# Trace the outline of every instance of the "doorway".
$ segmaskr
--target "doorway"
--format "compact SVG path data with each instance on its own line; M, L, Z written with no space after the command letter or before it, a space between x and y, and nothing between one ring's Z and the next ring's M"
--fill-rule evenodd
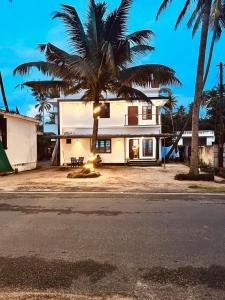
M129 142L129 159L133 160L134 159L139 159L139 140L137 139L130 139Z
M138 125L138 106L129 106L128 109L128 124L129 126L133 126Z

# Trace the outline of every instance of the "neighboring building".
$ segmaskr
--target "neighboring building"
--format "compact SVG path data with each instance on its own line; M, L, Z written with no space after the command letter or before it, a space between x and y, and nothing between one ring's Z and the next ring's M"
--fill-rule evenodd
M199 133L199 146L212 146L215 141L215 135L214 131L210 130L200 130ZM193 131L185 131L180 140L178 145L181 146L191 146L192 132Z
M3 110L0 110L0 140L3 146L4 150L13 169L18 169L18 171L23 171L28 170L35 169L37 164L37 128L38 120L15 113L7 112Z
M97 151L105 164L123 164L127 162L135 163L142 162L149 164L161 162L161 147L162 139L168 135L162 135L161 126L161 116L160 107L167 102L167 98L157 96L159 89L155 89L154 94L148 98L152 102L140 101L135 101L131 102L121 99L110 99L102 102L102 107L101 116L99 120L99 126L97 146ZM93 102L85 103L78 99L58 99L58 126L59 132L58 137L59 141L60 165L71 163L71 157L83 157L87 161L91 151L91 143L93 123Z

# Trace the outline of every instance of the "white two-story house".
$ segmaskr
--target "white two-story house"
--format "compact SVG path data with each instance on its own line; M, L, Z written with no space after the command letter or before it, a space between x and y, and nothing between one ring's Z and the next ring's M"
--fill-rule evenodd
M161 163L161 149L162 139L166 137L161 133L161 107L167 102L167 98L157 96L159 90L156 91L149 93L149 102L143 101L136 101L130 102L123 99L114 98L103 101L99 121L98 140L96 146L97 152L101 157L104 164L123 164L128 163L132 164L145 163L150 165ZM78 99L58 99L58 143L59 159L60 165L65 165L70 163L72 157L84 157L84 161L87 161L91 152L91 142L93 127L93 102L85 103Z

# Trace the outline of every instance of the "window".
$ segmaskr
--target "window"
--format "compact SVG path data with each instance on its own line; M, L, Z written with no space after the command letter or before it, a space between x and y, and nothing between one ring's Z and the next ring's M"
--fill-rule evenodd
M111 153L111 140L97 140L96 143L96 152L99 153Z
M68 139L70 138L66 139L66 144L72 144L72 139Z
M101 118L110 118L110 103L104 103L106 104L102 104L101 108L100 117Z
M149 106L143 106L142 109L142 119L145 120L152 120L152 105L147 105Z
M151 139L143 139L143 157L149 157L153 156L153 140Z
M101 105L101 109L99 117L100 115L100 118L110 118L110 103L105 103ZM93 108L94 110L94 107Z
M7 119L4 118L0 116L0 141L1 141L4 148L5 149L7 149Z

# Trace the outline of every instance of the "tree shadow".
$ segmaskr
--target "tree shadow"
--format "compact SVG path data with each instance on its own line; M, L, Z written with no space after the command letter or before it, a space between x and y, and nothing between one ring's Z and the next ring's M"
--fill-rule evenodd
M0 288L27 289L47 290L52 288L57 289L69 288L75 279L76 281L81 276L87 277L87 280L94 284L109 274L115 271L116 267L107 263L100 263L90 260L71 262L56 260L48 261L40 258L32 257L28 257L10 258L0 257Z
M208 268L187 266L188 267L181 267L176 269L172 269L157 267L150 269L143 275L143 280L150 281L162 284L174 284L180 286L187 286L206 285L211 288L225 290L225 266L212 265Z

